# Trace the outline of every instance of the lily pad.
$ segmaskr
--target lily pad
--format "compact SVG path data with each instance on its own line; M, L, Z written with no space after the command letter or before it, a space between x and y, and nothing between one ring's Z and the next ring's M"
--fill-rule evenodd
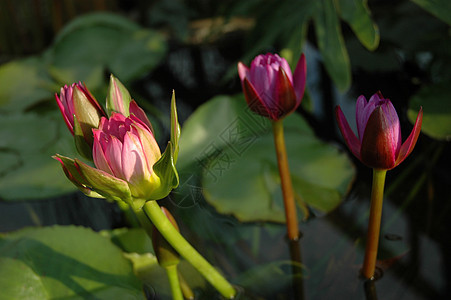
M146 233L142 228L121 228L110 231L103 231L102 235L111 239L112 242L121 248L124 252L125 257L129 259L133 264L134 273L149 287L151 287L153 291L159 298L168 299L172 296L169 283L166 272L158 263L156 256L154 254L152 244L150 239ZM200 288L204 289L207 283L198 271L186 261L182 259L178 267L179 273L188 283L191 288Z
M181 136L179 161L182 167L197 168L202 171L202 191L205 199L221 213L234 215L241 221L263 221L284 222L283 204L271 126L269 121L249 111L241 94L234 98L223 96L216 97L199 108L186 122ZM317 139L303 118L294 114L284 120L287 151L294 187L299 203L304 202L317 211L325 213L336 207L342 200L354 177L354 168L347 156L336 148Z
M101 13L82 16L70 23L56 39L49 56L52 63L51 73L63 82L72 82L82 80L91 82L91 87L96 83L101 84L105 71L113 73L125 83L145 73L157 65L163 57L166 51L166 41L161 35L154 31L147 29L143 29L125 18L116 15Z
M45 70L43 63L38 58L32 57L22 60L13 61L0 66L0 111L9 112L13 111L15 112L22 111L34 104L45 99L50 99L53 95L50 88L52 82Z
M409 120L414 124L420 107L421 105L423 108L423 121L421 131L426 134L435 139L442 140L451 140L451 102L449 96L451 93L451 87L449 82L440 84L425 86L412 97L409 104L408 115Z
M2 299L85 299L89 298L98 299L145 299L140 282L133 272L132 265L123 255L121 250L107 239L86 228L70 226L56 226L54 227L25 229L14 233L0 236L0 287L2 291Z
M63 174L60 164L50 157L56 153L63 153L68 156L75 156L76 152L73 143L73 137L68 131L63 122L56 122L56 118L60 118L59 112L38 116L30 113L26 114L18 114L10 116L1 116L0 123L4 129L0 131L0 161L9 162L2 165L0 176L0 197L7 201L18 201L32 199L41 199L55 196L77 190Z

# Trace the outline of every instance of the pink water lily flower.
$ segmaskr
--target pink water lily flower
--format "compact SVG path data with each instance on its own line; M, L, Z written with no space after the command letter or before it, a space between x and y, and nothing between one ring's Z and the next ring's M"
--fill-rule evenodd
M80 83L74 83L70 86L66 85L61 88L60 95L55 94L56 101L66 124L72 135L74 135L74 115L80 123L93 125L91 127L97 127L101 117L106 115L103 109L84 84ZM86 139L91 141L92 145L92 137L90 138L86 137ZM90 128L87 132L92 136ZM90 124L95 123L97 124Z
M356 105L356 118L358 138L354 133L350 127L340 107L336 106L336 117L341 132L347 145L353 154L363 163L371 168L387 170L392 169L401 163L412 151L417 141L421 128L423 112L421 107L416 120L413 129L404 143L402 143L401 130L399 119L395 109L389 99L384 99L381 93L379 92L372 96L368 102L363 95L358 98Z
M152 193L159 185L159 179L153 171L153 165L161 158L161 152L151 130L147 125L134 115L126 117L119 113L113 113L110 118L102 118L98 129L93 129L94 136L93 155L93 161L98 170L105 172L104 176L112 176L127 182L133 198L148 199Z
M294 74L292 74L290 67L285 59L276 54L268 54L264 55L258 55L251 63L250 68L240 62L238 64L238 71L246 101L250 109L257 113L274 121L279 120L296 110L300 104L304 93L306 80L306 65L304 53L302 54L297 64Z

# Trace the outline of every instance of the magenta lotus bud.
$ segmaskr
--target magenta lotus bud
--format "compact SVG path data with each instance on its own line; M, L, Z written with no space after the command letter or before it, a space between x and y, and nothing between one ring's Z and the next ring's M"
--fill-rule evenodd
M402 143L401 130L399 119L395 109L389 99L384 99L381 93L379 92L371 97L368 103L363 95L359 97L356 104L356 120L357 124L358 138L351 129L340 107L336 106L336 116L339 127L346 143L353 154L363 163L371 168L387 170L392 169L401 163L412 151L416 143L421 129L422 119L422 108L420 108L415 124L411 133L404 143Z
M60 97L56 93L55 96L56 100L65 122L72 135L75 137L75 142L78 152L85 157L90 159L92 154L93 136L92 129L98 127L101 117L106 116L105 112L86 87L80 83L74 83L70 86L65 85L65 86L61 88Z
M305 56L302 54L296 67L294 74L292 74L290 67L285 59L280 57L276 54L269 54L257 56L252 62L249 68L239 61L238 66L238 71L246 101L250 109L255 112L274 121L280 120L297 109L301 102L304 93L306 80L306 67Z
M123 180L128 183L133 198L149 199L151 194L160 184L160 179L155 174L152 167L161 158L161 153L158 145L150 129L145 123L133 115L126 117L119 113L113 113L109 119L104 117L101 121L99 128L94 130L93 161L97 168L115 177Z

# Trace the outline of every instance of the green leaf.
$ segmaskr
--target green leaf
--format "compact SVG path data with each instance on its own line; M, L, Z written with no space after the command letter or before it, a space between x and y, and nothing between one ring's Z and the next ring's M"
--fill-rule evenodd
M160 267L154 254L151 241L145 231L141 228L135 228L131 229L125 228L121 228L110 231L104 231L100 234L108 238L125 252L124 256L130 260L133 264L134 273L146 284L154 288L158 298L162 297L170 299L171 293L170 286L164 268ZM197 288L204 289L206 285L206 281L195 268L185 261L181 261L178 267L179 271L186 280L191 288Z
M69 227L57 226L44 228L32 228L23 230L6 235L0 236L0 288L2 292L2 299L85 299L89 298L102 299L145 299L140 282L134 275L131 263L126 259L118 248L107 239L86 228L70 226Z
M141 228L120 228L109 231L103 231L100 233L104 236L109 238L116 245L121 248L124 252L129 253L136 253L140 254L151 253L153 254L153 250L152 243L146 232Z
M279 222L284 222L283 204L275 151L270 122L254 114L248 109L242 96L234 98L219 96L203 105L186 121L181 138L180 157L180 171L199 169L203 171L202 188L205 199L221 213L232 214L241 221L254 221L261 220ZM284 120L287 152L295 190L310 207L322 212L328 212L340 203L354 176L353 166L345 154L341 153L334 147L326 144L317 139L305 121L294 113Z
M339 21L336 10L335 5L333 0L319 0L318 2L317 9L314 15L315 29L317 39L320 52L321 52L325 67L334 82L340 91L346 91L349 87L351 83L351 69L348 55L343 38Z
M51 82L42 62L38 58L33 57L22 60L13 61L0 66L0 111L10 112L12 111L16 112L23 111L27 108L40 101L50 99L54 96L50 89Z
M449 25L451 25L451 2L448 0L411 0L415 3L433 15L445 22Z
M103 13L87 15L78 18L68 25L66 29L57 37L49 55L52 65L52 73L58 74L58 79L64 82L84 81L95 82L90 85L91 90L99 86L92 86L103 83L104 71L112 72L125 83L147 72L158 64L166 52L166 42L160 34L151 30L143 29L121 16Z
M442 140L451 140L451 103L449 96L451 93L451 83L447 82L443 83L426 86L419 90L410 100L408 112L407 112L409 120L414 124L420 107L421 105L423 108L423 119L421 131L426 134L435 139Z
M379 30L376 24L372 20L370 11L367 4L367 0L337 0L336 2L339 13L341 18L348 23L362 44L369 50L374 50L378 47L380 39Z
M71 156L77 155L73 144L73 138L62 121L60 113L56 111L46 115L38 115L31 113L24 114L4 115L0 117L0 126L4 129L0 131L0 161L9 161L2 165L0 176L0 196L3 200L10 201L32 199L41 199L75 191L76 189L61 172L60 164L50 157L58 152ZM58 122L54 119L58 118Z

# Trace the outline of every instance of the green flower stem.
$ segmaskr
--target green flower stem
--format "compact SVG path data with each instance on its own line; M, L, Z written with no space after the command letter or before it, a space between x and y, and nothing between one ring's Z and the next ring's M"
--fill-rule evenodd
M154 225L172 247L198 270L224 297L230 299L234 298L236 292L232 285L211 265L192 247L174 227L161 210L160 206L159 206L156 201L147 201L143 208L143 209Z
M178 273L176 264L169 266L165 267L165 268L170 284L172 295L173 300L183 300L183 297L179 281Z
M371 204L367 237L362 275L366 278L370 279L374 278L375 268L376 264L381 220L383 201L385 179L387 170L381 170L373 169L373 177L371 199Z
M133 210L138 220L141 225L141 227L145 230L147 234L150 239L152 238L153 226L146 214L142 209L143 208L139 207L133 206Z
M194 294L192 290L180 272L179 275L180 287L182 291L182 293L185 299L193 299L195 298Z
M134 228L139 226L140 225L138 221L127 203L123 201L116 201L116 202L123 213L127 222L129 226Z
M272 122L273 130L274 141L276 150L279 171L281 182L284 204L288 237L291 240L297 240L299 237L299 233L296 207L294 193L289 169L284 136L282 120Z

